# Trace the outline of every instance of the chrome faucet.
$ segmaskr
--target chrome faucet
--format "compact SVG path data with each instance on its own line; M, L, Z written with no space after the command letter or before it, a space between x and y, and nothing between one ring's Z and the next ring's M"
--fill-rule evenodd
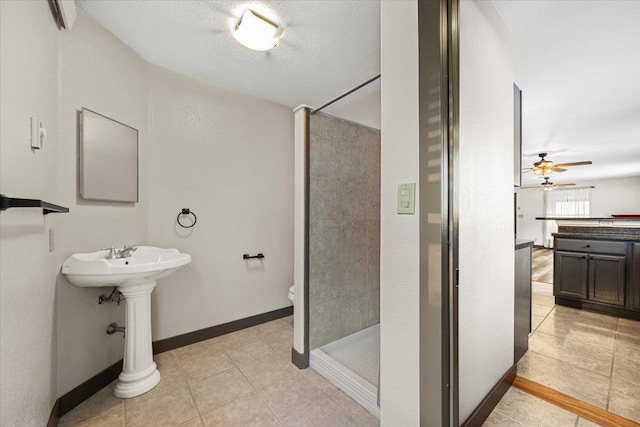
M119 258L123 258L132 257L131 252L137 251L137 247L134 245L129 245L125 244L123 248L124 249L119 250L117 254L118 259Z
M131 252L138 250L135 245L126 245L126 243L122 249L118 249L113 246L102 248L102 250L109 250L108 254L106 255L106 259L114 259L131 257Z

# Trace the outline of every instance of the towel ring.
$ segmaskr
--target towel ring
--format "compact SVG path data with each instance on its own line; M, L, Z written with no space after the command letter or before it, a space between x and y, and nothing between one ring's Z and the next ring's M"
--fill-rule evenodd
M187 208L183 208L177 217L177 222L181 227L186 228L191 228L196 225L197 219L197 218L195 214ZM189 225L185 225L181 223L180 219L182 215L192 215L193 217L193 223Z

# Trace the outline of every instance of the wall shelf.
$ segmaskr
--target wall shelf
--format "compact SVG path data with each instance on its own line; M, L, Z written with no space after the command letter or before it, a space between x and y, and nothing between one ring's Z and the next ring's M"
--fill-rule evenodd
M0 212L10 208L42 208L44 216L50 213L64 213L69 212L69 208L64 207L40 200L36 199L12 198L4 195L0 195Z

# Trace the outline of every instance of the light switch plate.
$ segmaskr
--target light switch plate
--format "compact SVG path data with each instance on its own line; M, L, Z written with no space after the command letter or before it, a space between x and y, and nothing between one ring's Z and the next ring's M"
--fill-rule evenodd
M398 189L398 201L397 214L415 214L415 193L416 183L405 183L403 184L399 184Z

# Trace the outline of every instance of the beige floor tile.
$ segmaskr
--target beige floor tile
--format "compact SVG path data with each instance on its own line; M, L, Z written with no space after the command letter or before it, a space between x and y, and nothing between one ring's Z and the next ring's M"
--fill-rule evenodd
M297 408L297 412L283 422L285 427L359 427L360 425L357 421L349 417L346 413L335 401L327 397L305 407Z
M613 360L613 340L603 343L592 340L587 340L573 339L569 337L560 337L546 334L538 330L529 339L529 350L596 373L606 376L610 376Z
M270 427L279 424L278 420L258 395L254 391L229 403L202 415L206 427L236 427L240 426L247 427Z
M541 316L541 317L545 317L552 311L553 307L551 307L534 303L532 303L532 315Z
M155 398L170 390L187 386L187 382L181 369L177 363L172 363L174 364L165 365L159 368L161 379L160 383L153 389L139 396L125 400L127 403Z
M621 328L631 331L629 330L634 330L636 334L640 334L640 321L631 319L620 318L618 321L618 325L620 329Z
M606 408L609 385L609 377L579 368L573 365L559 361L548 356L542 355L530 350L525 355L518 364L518 375L569 395L604 409Z
M363 407L342 391L338 391L330 397L340 405L347 415L355 420L365 427L374 427L379 426L380 422L375 416L370 413Z
M268 355L255 360L251 363L246 365L241 365L239 368L253 386L257 389L268 385L284 376L291 376L300 375L297 368L291 363L274 353Z
M550 283L535 281L536 280L532 281L532 293L549 296L553 297L553 284Z
M176 352L172 350L170 351L169 351L157 354L154 355L153 358L158 367L166 365L174 364L178 362L177 357L175 353Z
M611 391L608 410L638 423L640 423L640 388L636 385L625 382L621 380L613 379L611 386Z
M309 381L322 391L329 396L331 396L336 393L339 389L311 368L307 368L300 371Z
M482 425L482 427L523 427L523 424L521 424L511 418L504 415L494 410L487 419Z
M117 417L124 413L124 400L116 398L113 394L113 390L115 386L115 381L108 386L102 389L61 418L59 425L61 426L82 425L83 422L100 418L113 417Z
M297 373L296 375L288 375L279 377L265 386L256 390L265 401L278 418L282 420L295 414L297 410L327 397L325 394L313 385L301 374Z
M201 420L199 416L195 418L191 419L179 425L181 426L178 427L203 427L204 425Z
M544 320L545 318L546 317L538 316L532 314L532 320L531 327L533 332L537 331L536 330Z
M570 337L579 340L596 342L608 345L612 345L616 335L616 328L615 323L604 323L595 321L589 318L583 318L579 316L567 315L569 316L562 315L558 316L554 315L549 315L536 331L559 337Z
M294 324L294 320L293 315L291 315L280 319L280 322L287 326L288 327L293 328Z
M177 426L182 423L198 416L197 410L187 386L170 390L151 399L140 400L128 399L125 404L126 410L126 423L127 427L140 426Z
M557 305L550 315L552 317L558 317L573 320L580 320L583 322L589 322L594 325L598 325L604 327L604 325L617 325L618 320L616 317L584 310L581 310L563 306Z
M194 357L180 362L180 366L187 381L192 382L208 376L214 375L232 368L235 367L234 363L224 351L219 351L219 352L199 357Z
M256 337L256 334L252 330L248 329L244 329L224 335L223 335L214 339L216 343L226 350L236 345L249 340Z
M591 421L584 418L579 417L578 422L576 425L576 427L597 427L601 426L601 425Z
M291 355L291 350L293 346L293 329L286 327L275 332L271 333L261 336L262 340L270 346L277 352L286 359L290 359Z
M190 388L198 408L201 413L207 412L226 404L244 395L251 393L253 389L242 374L237 368L233 368L224 372L196 381L190 384Z
M227 355L238 365L245 364L259 358L267 355L275 351L258 337L254 337L250 339L235 345L226 350Z
M61 422L57 425L68 427L72 426L75 427L125 427L125 414L123 409L120 413L107 415L102 417L92 418L83 422L74 423L72 422Z
M550 426L565 427L574 427L577 417L576 415L570 412L513 387L511 387L496 407L495 411L509 417L526 426L535 427L546 425Z
M288 320L283 322L283 319L278 319L273 321L254 326L254 327L250 328L256 335L260 336L269 334L284 329L288 328Z
M221 351L224 349L217 339L216 337L212 339L208 340L175 349L174 352L179 362L183 362L191 359L204 357Z
M555 305L555 301L553 296L545 295L544 294L532 293L532 303L550 307L554 307Z
M635 321L627 319L620 319L617 326L617 330L616 339L621 341L632 345L636 345L640 346L640 322Z

